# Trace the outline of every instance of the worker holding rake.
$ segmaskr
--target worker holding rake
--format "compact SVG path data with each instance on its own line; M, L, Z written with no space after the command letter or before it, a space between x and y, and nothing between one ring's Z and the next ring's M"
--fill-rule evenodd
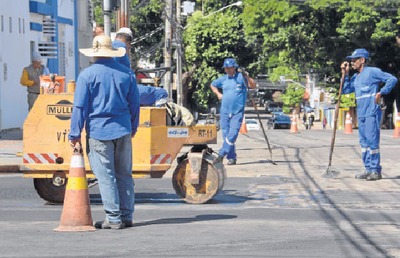
M398 79L388 73L384 72L378 68L366 66L369 59L369 52L365 49L356 49L351 55L346 57L347 61L343 62L341 65L343 88L342 93L345 94L355 92L357 105L357 112L359 132L359 140L361 147L362 155L362 159L365 168L364 172L355 176L356 179L363 179L369 181L381 180L381 176L380 153L380 122L382 114L380 103L381 96L389 93L396 84ZM350 79L349 75L350 65L356 72ZM381 89L379 87L382 82L384 85Z

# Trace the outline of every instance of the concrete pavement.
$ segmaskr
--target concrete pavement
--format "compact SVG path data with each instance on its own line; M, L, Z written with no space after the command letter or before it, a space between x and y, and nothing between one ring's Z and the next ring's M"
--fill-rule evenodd
M18 128L12 128L14 129L5 130L0 132L0 172L19 172L19 166L22 161L21 153L23 148L22 135L22 130Z

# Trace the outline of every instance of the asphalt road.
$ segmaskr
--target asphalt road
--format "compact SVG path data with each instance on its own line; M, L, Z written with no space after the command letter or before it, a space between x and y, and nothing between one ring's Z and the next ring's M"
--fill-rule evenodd
M354 174L362 171L357 134L346 135L339 131L331 169L341 172L335 180L322 177L327 167L332 130L315 130L305 131L300 128L299 134L290 134L289 130L268 130L267 133L272 147L274 164L270 160L270 155L261 131L251 131L246 135L241 135L237 141L238 161L237 166L227 166L228 177L224 189L209 203L201 205L189 205L181 201L175 194L171 184L171 171L162 179L136 179L136 206L134 227L122 230L101 230L83 233L62 233L53 231L59 224L62 206L47 204L37 196L31 179L22 178L20 174L0 174L0 257L400 257L400 200L400 174L397 169L400 140L391 138L392 131L382 131L381 152L384 178L376 182L368 182L354 179ZM94 220L101 220L104 216L97 187L90 189L92 215ZM218 149L219 144L211 147Z

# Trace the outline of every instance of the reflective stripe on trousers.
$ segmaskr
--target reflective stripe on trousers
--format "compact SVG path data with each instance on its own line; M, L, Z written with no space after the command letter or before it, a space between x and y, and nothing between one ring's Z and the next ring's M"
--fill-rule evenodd
M240 113L232 115L232 114L225 113L221 113L220 118L220 123L222 131L223 137L223 143L222 147L219 151L219 155L223 156L227 155L227 159L236 159L235 143L237 139L243 118L243 112L240 112Z

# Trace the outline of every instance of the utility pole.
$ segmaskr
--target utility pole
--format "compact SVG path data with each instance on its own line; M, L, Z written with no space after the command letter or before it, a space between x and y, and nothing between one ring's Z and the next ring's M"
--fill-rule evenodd
M176 18L177 22L176 31L176 45L177 43L176 50L177 54L176 73L176 80L177 100L177 104L183 106L184 100L182 85L182 50L181 19L181 0L176 0Z
M166 1L165 10L166 15L165 20L165 34L164 55L164 67L167 68L171 67L172 61L172 17L173 19L172 4L173 0L164 0ZM164 87L166 91L167 91L170 98L172 98L171 76L171 71L167 71L164 76Z
M117 12L117 26L116 31L121 28L124 27L130 27L129 10L130 4L130 0L120 0L120 6L118 11Z
M110 37L111 33L111 1L109 0L103 0L103 6L104 24L104 32L106 36Z

